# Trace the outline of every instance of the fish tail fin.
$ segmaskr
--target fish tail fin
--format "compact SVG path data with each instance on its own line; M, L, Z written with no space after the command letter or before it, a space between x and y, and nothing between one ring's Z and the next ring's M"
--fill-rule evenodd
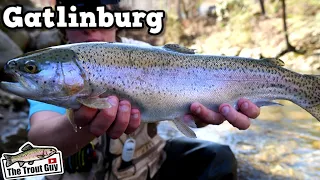
M305 108L307 112L308 112L312 115L319 121L320 121L320 104L317 105L312 107L309 107Z
M319 121L320 121L320 76L318 75L302 75L306 78L307 78L308 85L307 86L303 86L302 88L304 91L304 96L306 101L302 103L296 103L308 112L315 118Z
M11 166L14 162L12 159L13 156L4 154L4 158L6 159L6 165L7 167Z

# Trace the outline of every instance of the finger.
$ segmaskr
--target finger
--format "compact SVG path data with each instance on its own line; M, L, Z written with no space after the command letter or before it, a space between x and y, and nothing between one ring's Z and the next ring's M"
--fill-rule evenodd
M120 137L124 132L127 129L129 122L131 111L131 105L129 101L123 100L124 101L120 101L118 111L116 118L114 122L108 130L108 133L111 138L115 139Z
M90 122L94 117L98 111L97 109L90 108L86 106L82 105L79 109L74 111L74 121L76 125L80 126L84 126L90 123Z
M93 120L90 125L90 132L96 136L99 136L106 132L112 124L115 121L118 108L119 101L117 97L113 96L110 96L108 99L109 103L113 104L111 108L102 109Z
M250 101L246 99L242 98L238 101L238 106L243 114L244 114L250 118L254 118L253 119L257 118L260 114L260 108Z
M141 122L140 117L141 119L140 115L140 111L137 109L132 109L131 112L130 120L127 128L125 131L126 134L130 134L136 130L140 125Z
M250 121L248 117L241 113L237 111L228 104L222 104L221 106L220 104L219 110L222 115L224 115L224 116L229 123L241 130L247 129L250 125Z
M197 102L193 103L192 102L190 109L192 113L196 116L196 121L197 119L203 123L211 124L216 125L218 125L222 123L225 119L221 114L215 112L210 110L201 104Z

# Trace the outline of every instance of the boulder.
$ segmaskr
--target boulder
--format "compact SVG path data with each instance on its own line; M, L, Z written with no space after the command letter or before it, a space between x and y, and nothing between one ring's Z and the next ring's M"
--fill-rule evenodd
M7 34L2 31L0 31L0 68L2 73L3 71L3 67L6 62L10 59L23 54L23 52L19 46L12 40L10 38Z
M30 37L29 50L36 50L48 47L53 46L59 45L63 43L63 36L59 29L51 29L50 30L36 31L30 33Z

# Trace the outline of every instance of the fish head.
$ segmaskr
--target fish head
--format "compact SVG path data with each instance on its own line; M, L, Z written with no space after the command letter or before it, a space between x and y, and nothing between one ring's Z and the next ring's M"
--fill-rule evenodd
M40 148L36 149L37 154L36 152L35 156L36 154L38 157L38 155L42 158L46 158L51 156L57 153L57 150L54 148Z
M31 52L7 61L4 67L4 73L10 76L14 79L14 82L1 82L1 88L4 90L22 97L65 107L71 107L75 105L79 106L74 99L76 97L85 95L84 91L86 82L83 70L78 66L76 53L72 50L67 48L60 48L53 47Z
M57 150L54 148L47 148L45 149L44 149L43 153L44 151L44 156L47 157L53 156L52 155L57 153Z

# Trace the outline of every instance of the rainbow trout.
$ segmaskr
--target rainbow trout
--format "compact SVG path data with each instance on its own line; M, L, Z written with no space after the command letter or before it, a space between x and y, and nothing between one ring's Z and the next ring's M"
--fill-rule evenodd
M11 60L5 65L5 72L14 76L17 82L1 82L1 88L22 97L48 103L67 108L69 120L73 121L72 109L76 109L83 105L97 109L108 108L113 106L106 101L106 97L110 95L116 95L120 98L128 99L132 104L132 106L140 109L142 122L148 123L166 120L173 121L179 130L188 137L196 137L195 133L181 119L184 114L188 112L191 103L197 101L203 104L212 110L217 111L220 104L225 103L230 103L237 109L237 101L242 97L247 98L260 107L274 105L280 105L272 100L282 99L288 100L298 105L314 116L318 120L320 120L320 76L305 75L294 72L284 68L282 60L270 58L258 60L249 58L196 54L194 50L175 44L168 44L161 46L141 46L132 44L99 42L87 42L55 46L29 53Z
M8 167L15 163L18 163L21 168L25 163L27 163L31 166L34 162L35 161L44 159L49 157L57 153L57 150L54 148L43 148L33 147L31 144L27 143L21 149L22 152L17 154L11 155L13 154L6 154L4 153L3 155L6 160L6 167Z

